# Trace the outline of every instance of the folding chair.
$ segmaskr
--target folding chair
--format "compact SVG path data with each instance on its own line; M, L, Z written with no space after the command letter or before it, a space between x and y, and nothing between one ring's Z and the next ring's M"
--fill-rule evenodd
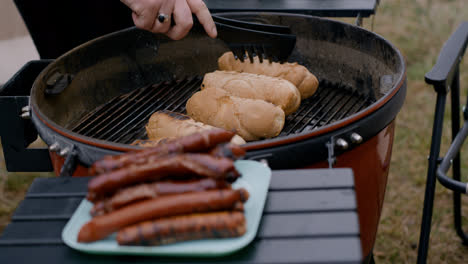
M436 178L445 187L453 191L454 211L454 221L456 232L461 239L464 245L468 245L468 235L462 230L461 211L461 194L468 194L468 184L460 181L461 172L460 167L460 150L464 141L468 136L468 100L466 105L463 109L464 124L460 130L460 89L459 66L467 46L468 40L468 21L461 24L444 45L435 65L430 72L426 73L425 78L426 83L434 86L437 96L430 152L421 229L419 243L417 263L426 263L427 254L430 236L431 224ZM445 156L439 158L445 109L446 97L449 92L451 92L452 143ZM449 178L446 173L452 165L453 178Z

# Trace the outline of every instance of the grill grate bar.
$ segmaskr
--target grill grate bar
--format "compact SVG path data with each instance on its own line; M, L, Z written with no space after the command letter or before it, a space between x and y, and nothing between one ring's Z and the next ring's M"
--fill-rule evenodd
M369 105L370 97L367 97L366 100L363 100L358 108L359 109L355 112L359 112L360 111Z
M147 139L145 126L149 118L155 111L166 110L186 114L186 102L193 94L199 90L202 80L201 75L178 81L166 82L138 89L110 100L107 104L100 106L90 113L85 115L74 127L73 131L86 136L109 141L130 144L137 139ZM280 136L283 136L308 130L316 129L320 127L353 114L373 103L373 99L348 86L338 83L332 83L325 80L320 83L319 90L311 97L302 101L299 109L294 113L286 117L285 125Z
M319 102L316 100L315 99L316 97L320 98L321 97L323 93L327 92L329 93L332 91L329 89L320 89L319 91L310 98L307 99L301 102L301 104L298 110L292 114L288 116L286 116L287 121L295 120L297 118L302 115L303 115L304 112L311 107L311 105L315 100L315 102L314 106L318 104Z
M172 99L177 93L177 91L185 88L190 81L185 80L175 82L167 83L160 89L167 91L160 97L155 99L156 95L150 96L144 103L140 105L137 110L132 113L132 115L128 116L127 120L122 120L118 123L122 125L121 127L111 133L107 133L105 139L112 141L116 141L123 138L130 133L135 135L141 127L141 126L135 130L135 122L140 123L146 123L148 119L143 119L143 117L149 117L152 113L155 108L160 105L164 105L167 101ZM162 103L161 100L165 100Z
M201 84L201 81L203 81L199 78L195 78L191 80L191 82L195 82L190 86L192 89L185 89L185 92L181 93L176 99L172 101L173 102L169 104L162 110L177 109L182 104L185 102L180 99L187 97L188 94L194 94L189 92L192 92L193 90L197 91ZM178 102L180 103L176 106L178 107L173 107L174 104L177 103Z
M195 84L183 98L180 98L180 102L173 108L174 110L179 112L184 113L186 112L186 103L191 96L195 93L200 90L201 82L202 84L202 80L200 77L196 86ZM167 108L166 110L168 110Z
M315 124L310 128L308 129L315 129L319 124L324 125L329 123L326 121L322 121L328 116L330 116L330 114L337 105L339 109L340 105L338 103L345 98L347 94L339 94L337 98L336 96L334 99L335 103L331 104L332 103L327 104L328 108L328 110L324 110L322 115L321 116L318 120L314 122ZM311 117L310 119L309 117L308 122L306 122L300 130L302 131L308 126L306 125L312 122L312 121Z
M323 112L323 116L324 115L327 113L322 111L332 100L333 102L334 97L337 93L337 91L335 89L332 94L332 96L327 96L326 101L324 100L322 105L316 110L314 114L307 119L307 122L304 122L304 123L295 133L303 131L312 121L314 121L316 122L313 123L319 123L320 119L316 121L315 119L319 114ZM310 109L307 114L308 115L311 111L313 109ZM299 122L298 125L300 124Z
M150 93L145 97L145 101L142 103L124 119L121 119L118 123L118 125L124 125L118 128L116 126L114 130L108 130L102 137L103 139L110 140L118 134L118 133L122 132L122 136L129 135L127 134L131 133L135 131L127 130L123 130L128 127L132 123L129 123L133 116L137 115L140 116L143 111L148 108L148 104L152 105L158 103L160 99L158 98L159 92L155 94ZM169 87L173 88L176 86L172 83L165 83L159 88L162 94L161 97L164 98L172 90L165 87Z
M165 110L168 110L181 113L185 113L185 108L187 100L195 93L199 91L202 80L199 76L197 79L198 81L192 85L193 86L186 90L185 96L179 98L179 103L172 107L172 110L168 107L165 108ZM123 142L129 143L135 141L133 140L147 138L147 133L143 126L141 130L132 138L124 141ZM161 110L159 109L158 109L154 111Z
M110 102L99 107L94 111L91 112L81 119L78 123L72 130L78 133L85 131L84 135L89 135L95 128L99 127L99 124L110 118L110 114L130 104L133 99L137 97L150 87L146 87L145 89L140 89L130 92L132 93L122 95L114 98ZM90 129L87 128L90 127Z
M333 106L329 108L319 121L315 123L315 124L311 129L315 128L319 125L323 125L330 124L333 120L337 120L333 118L339 113L342 112L344 108L348 105L352 98L354 98L358 101L364 101L361 99L357 99L355 98L359 98L359 94L355 91L351 91L351 92L348 91L347 93L343 93L341 97L337 100ZM355 113L361 110L359 108L358 110L353 112L354 113ZM324 124L319 124L319 122L322 122ZM326 119L324 117L328 116ZM333 109L336 108L335 110Z
M314 110L314 115L313 113L310 119L309 117L309 122L318 115L321 110L325 107L327 103L333 99L333 95L335 95L337 90L329 89L329 92L315 103L314 106L309 108L302 116L299 120L295 120L294 125L289 129L287 133L289 134L294 132L296 133L301 132L301 129L296 129L310 113Z
M189 91L199 88L201 82L200 78L193 78L189 80L180 81L180 85L175 85L173 89L167 89L170 90L182 91L182 94L178 96L178 92L174 92L172 96L168 97L164 102L160 103L155 102L148 107L138 115L133 118L127 125L134 124L128 131L137 131L136 133L132 133L133 137L127 137L124 142L126 143L130 143L139 138L134 137L142 132L146 133L144 126L147 122L151 115L156 111L160 110L166 103L171 102L163 109L168 111L173 104ZM122 135L114 139L115 136L110 137L111 140L120 141L126 136L122 134ZM119 135L118 130L114 135ZM170 100L175 97L177 98L174 100Z
M320 110L321 111L317 111L315 115L313 115L306 119L306 120L298 130L298 131L311 130L312 130L320 125L321 126L326 125L326 122L323 120L329 115L332 110L336 105L343 97L343 95L339 93L336 93L333 98L330 99Z
M150 92L154 89L160 88L163 84L160 84L156 86L150 86L140 89L139 88L140 92L136 93L136 95L129 99L117 109L116 109L96 126L94 130L90 130L89 133L85 134L87 136L93 137L101 139L105 139L105 136L118 126L125 118L126 116L130 115L136 111L138 111L141 102L148 99L152 93ZM162 89L159 91L163 91Z
M357 104L358 106L359 100L360 102L359 98L354 98L354 100L351 104L350 102L350 107L346 110L341 113L341 115L339 115L338 120L342 119L348 116L353 113L355 113L358 111L352 111L352 109L354 109Z
M341 110L344 109L348 104L356 93L354 90L351 94L343 96L342 98L345 99L345 102L339 105L338 105L337 109L333 112L325 122L327 124L331 123L334 119L335 121L334 117L339 113L343 111Z
M287 135L291 133L294 129L306 116L311 110L316 108L320 103L322 99L320 98L325 98L334 90L330 89L320 89L318 92L311 97L301 102L301 105L298 111L297 111L292 115L286 117L289 124L289 128L283 128L283 132L280 134L284 135Z

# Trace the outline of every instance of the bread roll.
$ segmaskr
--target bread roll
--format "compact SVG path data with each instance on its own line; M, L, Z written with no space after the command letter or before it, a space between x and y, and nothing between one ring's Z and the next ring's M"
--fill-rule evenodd
M145 127L148 135L148 138L153 141L158 142L162 139L167 139L180 137L189 135L194 133L199 132L206 130L214 129L215 127L198 122L197 122L188 116L178 113L167 111L158 111L153 113ZM238 145L247 143L239 135L235 135L230 142Z
M207 88L194 94L187 102L186 109L189 116L196 120L210 125L228 130L234 130L239 135L247 141L258 140L258 139L275 137L280 133L284 125L285 119L284 111L279 107L259 99L247 99L229 95L225 90L214 88Z
M301 100L301 96L297 88L290 82L286 80L268 76L249 73L241 73L233 71L217 71L205 74L202 85L202 89L213 87L222 89L226 91L231 95L243 98L254 99L260 99L269 102L282 108L286 115L290 114L296 111L300 105Z
M307 68L297 63L284 63L282 64L274 62L270 63L265 59L261 64L258 57L254 57L254 61L252 64L248 59L244 62L235 59L232 52L225 52L218 60L218 66L220 70L252 73L281 78L289 81L295 85L300 92L302 99L306 99L314 94L318 86L318 80Z

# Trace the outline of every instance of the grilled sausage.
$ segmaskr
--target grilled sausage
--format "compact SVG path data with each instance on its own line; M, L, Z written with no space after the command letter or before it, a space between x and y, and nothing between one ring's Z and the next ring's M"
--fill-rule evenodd
M169 141L168 141L153 148L147 148L113 156L106 156L93 164L90 170L91 175L95 175L99 173L102 173L125 167L141 159L145 159L149 157L165 155L169 153L196 152L202 152L211 149L217 145L224 142L229 142L236 133L221 129L211 129L213 130L208 130L201 133L195 133L188 136L182 137Z
M96 202L90 213L94 216L102 215L113 211L131 203L138 201L150 199L165 195L185 193L188 192L197 192L212 189L221 189L230 188L230 184L222 180L216 180L208 178L203 179L183 181L166 181L147 184L141 184L121 189L110 197Z
M215 157L222 157L229 158L235 160L236 160L242 157L246 154L246 152L243 148L236 144L230 143L223 143L210 150L209 154Z
M187 153L161 157L154 162L150 162L136 166L131 166L100 175L90 180L88 184L88 200L92 201L96 201L126 186L147 181L155 181L160 180L169 176L176 178L182 176L190 176L205 177L232 182L240 175L235 168L233 160L226 158L214 157L207 154L197 154Z
M237 202L245 202L248 198L248 192L243 188L238 190L213 190L207 191L164 196L153 199L135 203L105 215L95 217L90 221L83 225L78 234L78 242L91 242L99 240L106 237L116 231L130 225L149 220L172 216L196 213L217 211L224 210L230 210L235 207Z
M152 221L148 221L125 228L117 233L117 242L121 245L161 245L183 241L211 238L215 238L238 237L243 235L246 231L246 222L243 212L224 212L205 213L164 218Z
M237 144L229 143L222 143L217 146L209 151L208 153L213 156L218 157L225 157L230 158L236 160L244 156L246 152L242 147ZM135 144L139 146L146 147L154 146L158 145L162 141L144 140L136 140L131 144ZM149 157L145 157L137 160L132 164L134 165L143 164L148 162ZM160 139L163 140L165 139Z

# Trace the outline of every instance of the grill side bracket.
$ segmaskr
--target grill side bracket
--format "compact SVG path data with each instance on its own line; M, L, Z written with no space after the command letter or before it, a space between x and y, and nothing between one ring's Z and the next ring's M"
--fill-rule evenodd
M31 61L21 68L20 71L11 78L0 91L0 127L0 134L6 165L8 171L12 172L16 172L20 171L24 172L51 171L53 170L48 150L47 148L28 149L27 146L37 138L38 134L30 119L22 118L22 116L28 117L30 109L24 107L29 105L29 92L36 77L50 62L49 60L42 60L40 61Z

